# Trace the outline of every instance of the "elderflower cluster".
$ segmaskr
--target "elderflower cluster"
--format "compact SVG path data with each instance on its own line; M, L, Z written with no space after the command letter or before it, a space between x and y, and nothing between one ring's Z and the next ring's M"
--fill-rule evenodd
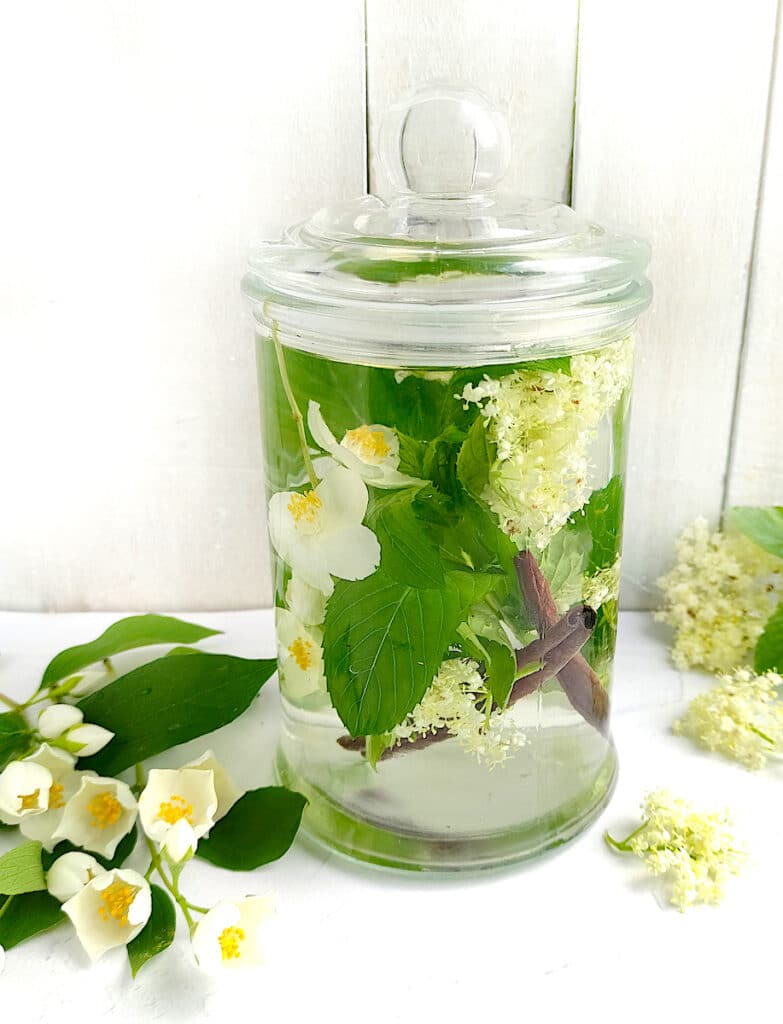
M719 685L693 699L683 717L674 722L673 729L675 734L687 736L704 748L721 753L740 762L749 769L759 769L765 765L770 754L783 749L783 703L777 698L777 688L783 686L783 677L771 671L758 676L748 669L739 669L731 674L723 675Z
M747 854L734 838L731 821L727 812L703 814L694 810L690 804L663 789L647 795L642 805L643 826L622 843L613 845L639 856L653 875L667 877L671 884L670 901L682 911L695 902L717 904L723 896L729 876L738 874Z
M611 566L602 569L592 575L585 578L583 586L582 598L584 602L595 610L610 601L618 599L620 586L620 566L621 560L619 556Z
M476 385L468 384L460 396L467 407L471 402L480 405L490 440L497 446L496 458L489 471L489 481L483 497L499 518L502 529L522 547L533 544L542 549L576 510L581 509L590 494L590 446L600 422L629 386L632 372L633 351L630 337L594 352L573 356L569 373L523 368L497 380L486 378Z
M671 657L679 669L701 667L714 672L728 672L744 662L754 647L777 600L783 593L783 561L768 553L740 534L711 531L706 520L700 517L685 529L676 542L677 561L673 569L657 581L664 595L664 606L655 617L673 627L677 634Z
M395 736L398 742L411 741L443 729L456 738L465 751L474 755L478 761L491 768L503 761L526 742L524 734L498 707L489 714L483 708L490 698L486 683L479 672L477 663L469 659L451 659L443 662L428 691L404 722L395 728Z

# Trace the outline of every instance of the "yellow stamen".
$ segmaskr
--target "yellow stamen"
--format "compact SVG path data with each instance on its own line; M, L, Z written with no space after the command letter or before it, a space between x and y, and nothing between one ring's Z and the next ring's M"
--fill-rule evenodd
M21 803L20 810L37 809L39 805L40 793L40 789L37 789L28 795L17 795Z
M55 782L50 786L48 809L50 810L62 808L65 804L64 797L64 786Z
M97 795L88 803L87 808L92 817L92 824L94 828L104 829L117 823L123 812L123 808L120 802L111 793L105 792Z
M356 452L363 461L370 462L379 462L389 454L390 448L385 440L384 435L381 431L372 431L369 426L364 425L346 432L343 443L352 450Z
M316 493L312 489L304 494L293 493L287 507L294 520L297 524L304 520L309 523L314 523L322 506L322 502Z
M240 943L245 940L245 934L244 930L236 926L230 926L223 930L218 939L221 950L223 960L239 959L241 955L240 948Z
M98 909L99 916L106 922L111 917L123 927L128 926L128 912L139 890L118 879L100 893L102 904Z
M162 820L168 824L173 825L184 818L192 825L193 806L181 796L173 794L169 802L162 802L159 808L158 819Z
M289 647L288 650L295 660L300 669L304 671L310 668L313 663L313 644L307 640L301 637L297 637Z

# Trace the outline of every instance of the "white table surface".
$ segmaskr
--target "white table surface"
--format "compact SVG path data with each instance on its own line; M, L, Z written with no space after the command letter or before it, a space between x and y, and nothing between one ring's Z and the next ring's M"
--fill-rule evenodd
M133 983L123 950L113 951L92 968L67 925L9 952L0 983L0 1020L24 1023L217 1021L319 1021L369 1024L483 1021L654 1021L780 1019L781 925L783 906L781 875L781 769L750 773L720 758L700 753L668 730L687 698L710 683L708 677L678 673L667 664L665 632L643 612L622 615L615 688L614 733L622 765L614 799L598 824L557 853L525 865L467 877L436 877L363 867L297 842L285 858L252 874L231 874L197 861L185 873L182 886L194 902L210 904L225 895L273 894L277 910L265 933L266 964L261 970L211 979L194 967L184 925L172 950L148 965ZM613 856L604 846L601 830L631 831L643 791L661 784L707 808L729 805L753 856L745 873L734 881L721 908L697 907L682 915L665 903L637 860ZM92 638L118 617L116 613L57 614L1 613L0 618L0 690L21 699L31 692L53 652ZM270 682L247 715L208 739L243 788L269 784L277 716L277 688ZM205 649L259 657L273 654L270 611L191 614L191 619L226 631L204 643ZM157 760L176 766L205 749L204 739ZM12 844L0 835L0 853Z

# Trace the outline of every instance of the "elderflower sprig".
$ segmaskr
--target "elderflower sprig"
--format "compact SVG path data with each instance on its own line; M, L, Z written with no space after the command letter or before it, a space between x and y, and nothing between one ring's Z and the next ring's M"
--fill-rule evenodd
M666 789L648 793L641 806L642 824L622 840L616 840L606 831L604 838L608 845L615 850L633 854L641 859L651 874L663 877L668 882L670 902L683 912L694 903L718 904L723 897L729 876L738 874L747 857L746 850L735 840L728 812L699 813L685 800L672 796Z
M783 686L783 677L774 672L755 674L747 669L737 669L734 673L721 675L719 685L693 699L684 715L673 723L674 734L685 736L704 749L720 753L743 764L747 769L756 770L765 766L769 757L783 752L783 702L778 697L779 688Z

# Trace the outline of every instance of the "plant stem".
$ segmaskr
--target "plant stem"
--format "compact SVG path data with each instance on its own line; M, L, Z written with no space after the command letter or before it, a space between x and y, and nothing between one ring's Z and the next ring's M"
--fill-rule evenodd
M5 902L0 909L0 920L6 912L13 901L15 897L12 895L7 898Z
M312 489L318 485L318 481L309 452L304 426L304 421L292 390L287 371L283 349L278 334L277 324L273 322L272 331L272 336L283 386L297 430L304 463Z
M9 708L16 711L20 710L23 706L9 697L2 693L0 693L0 700Z
M604 838L607 844L615 849L622 852L632 852L630 845L630 841L644 830L650 822L646 819L638 828L633 831L623 840L616 840L610 835L608 831L604 833Z
M750 723L747 723L747 728L762 739L773 747L777 746L775 742L772 738Z

